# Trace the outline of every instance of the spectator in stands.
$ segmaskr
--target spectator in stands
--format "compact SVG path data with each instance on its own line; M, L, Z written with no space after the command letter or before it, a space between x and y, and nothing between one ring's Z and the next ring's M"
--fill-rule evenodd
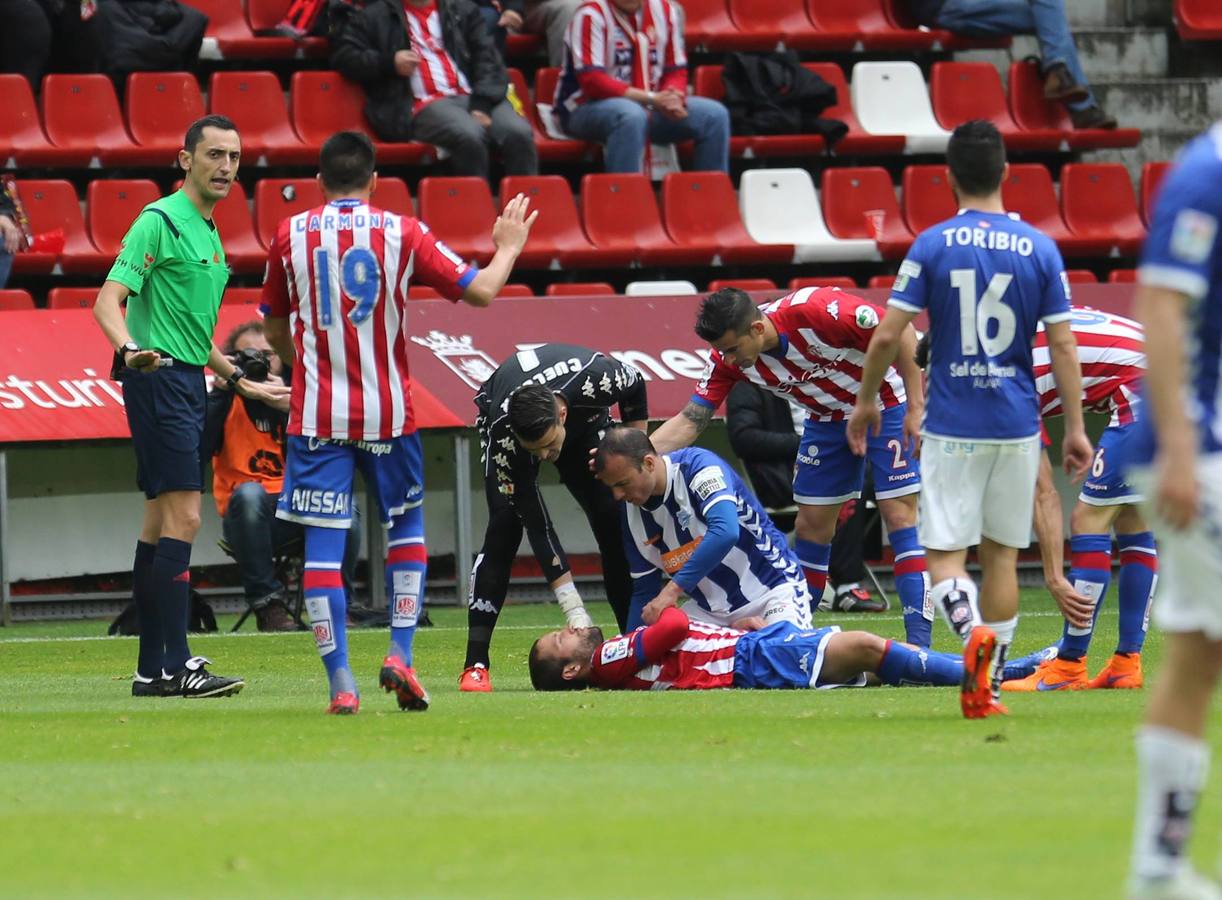
M559 67L564 64L565 38L566 29L583 0L525 0L523 31L544 36L549 60L549 66Z
M1063 0L909 0L910 11L918 23L970 36L990 37L1034 33L1040 45L1045 98L1066 103L1074 128L1115 128L1118 121L1100 108L1091 91L1082 68L1067 19Z
M98 72L101 39L97 20L98 4L93 0L3 0L0 4L0 72L15 73L25 76L35 90L39 89L43 76L49 72Z
M453 172L488 178L490 146L499 150L507 174L530 175L539 171L531 126L507 100L508 79L502 58L489 35L480 10L472 0L371 0L361 9L354 9L344 18L333 41L332 65L347 77L364 85L367 97L366 116L381 141L419 140L440 146L450 153Z
M223 523L223 535L238 565L246 601L253 610L259 631L292 631L297 627L288 612L288 600L272 566L275 552L303 536L302 525L276 518L275 513L284 478L283 442L289 414L257 401L234 402L235 395L224 380L216 377L208 397L202 456L213 460L213 495ZM283 364L266 339L262 322L256 319L237 326L228 336L221 351L246 372L247 379L258 380L266 372L265 382L283 386ZM344 563L345 582L350 586L360 542L359 524L355 515Z
M15 207L5 191L0 190L0 289L4 288L7 283L12 268L13 256L20 247L22 232L16 220Z
M504 60L506 56L506 47L507 33L511 31L517 33L522 30L524 21L523 14L523 0L475 0L495 45Z
M671 0L585 0L567 29L564 65L555 95L555 113L561 128L574 137L603 143L607 172L641 172L648 145L695 140L694 169L728 171L730 126L728 112L721 103L707 98L686 96L687 74L682 28L682 14Z
M749 382L740 382L731 391L726 403L726 419L731 446L745 467L753 490L776 525L787 534L792 531L797 512L792 489L795 462L806 417L805 409L769 393ZM860 501L848 501L832 543L828 579L833 598L825 604L817 597L811 599L822 608L845 612L883 612L888 608L886 603L873 597L859 582L865 578L863 551L865 532L865 497Z

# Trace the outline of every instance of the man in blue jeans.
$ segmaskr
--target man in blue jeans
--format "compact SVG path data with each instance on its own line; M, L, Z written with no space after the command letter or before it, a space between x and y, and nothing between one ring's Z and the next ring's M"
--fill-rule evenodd
M1091 92L1080 62L1066 15L1064 0L908 0L911 13L919 24L944 29L959 34L983 37L1034 34L1039 42L1042 60L1041 69L1045 80L1044 91L1046 99L1065 102L1075 128L1116 128L1117 120L1102 110Z
M11 271L14 254L19 250L22 233L16 221L15 209L13 204L4 191L0 190L0 288L5 288Z
M566 31L564 62L555 97L555 113L561 128L573 137L603 143L606 171L622 173L646 172L645 159L648 143L669 144L694 139L694 169L728 171L730 126L728 112L722 104L704 97L686 97L687 73L680 10L669 0L585 0L578 9Z

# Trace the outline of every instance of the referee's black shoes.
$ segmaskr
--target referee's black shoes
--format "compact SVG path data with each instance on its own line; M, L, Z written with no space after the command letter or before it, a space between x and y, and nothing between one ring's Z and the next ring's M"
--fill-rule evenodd
M244 679L237 677L228 677L216 675L208 672L205 667L211 661L203 657L196 656L187 660L184 669L172 677L165 685L165 696L179 696L190 698L223 697L237 694L245 685Z

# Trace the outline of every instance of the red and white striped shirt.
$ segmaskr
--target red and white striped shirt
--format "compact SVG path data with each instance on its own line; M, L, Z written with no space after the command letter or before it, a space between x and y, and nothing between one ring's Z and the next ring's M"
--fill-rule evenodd
M678 14L670 0L645 0L637 13L625 13L608 0L586 0L577 10L566 31L564 60L554 101L562 116L585 102L621 95L631 86L652 92L670 87L685 93L687 64Z
M262 308L269 317L288 317L295 350L288 434L354 440L382 440L415 432L408 367L406 302L409 279L427 284L451 300L459 300L476 273L416 219L379 210L355 200L339 200L284 219L269 250L268 269L262 296Z
M695 690L733 687L735 652L738 641L746 632L691 621L682 610L673 607L665 610L654 624L604 642L597 647L591 661L590 685L607 689L650 690Z
M1083 406L1086 411L1110 414L1110 426L1124 425L1134 421L1146 365L1143 327L1133 320L1089 308L1074 307L1071 327L1077 343L1083 383ZM1033 346L1033 363L1042 416L1047 418L1062 415L1063 409L1053 376L1046 334L1041 324Z
M444 46L440 16L435 2L425 7L416 7L404 0L405 19L411 48L420 56L420 63L409 79L414 99L413 114L429 103L444 97L471 94L470 86L465 75L458 68Z
M718 409L736 382L746 380L784 398L803 405L814 421L837 421L847 418L856 403L865 355L871 337L886 310L881 307L836 288L802 288L760 308L773 323L781 339L779 347L761 354L755 365L745 371L724 362L719 351L712 351L709 365L691 400ZM893 365L887 371L879 392L884 409L905 402L904 382Z

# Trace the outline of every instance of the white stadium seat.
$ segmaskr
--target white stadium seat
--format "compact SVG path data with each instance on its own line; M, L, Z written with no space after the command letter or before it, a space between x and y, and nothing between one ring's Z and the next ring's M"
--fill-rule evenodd
M914 62L859 62L853 66L851 84L852 106L865 131L872 134L903 134L906 138L905 153L944 153L951 133L939 125L933 114L929 93L920 69Z
M627 284L625 292L626 296L663 296L694 295L699 293L696 287L692 282L683 280L660 280L658 281L635 281Z
M752 238L761 243L791 243L795 245L794 263L828 261L876 261L881 259L874 241L867 239L842 239L834 237L827 228L812 178L807 170L796 168L782 169L757 169L744 172L740 181L739 200L740 210L746 229Z

